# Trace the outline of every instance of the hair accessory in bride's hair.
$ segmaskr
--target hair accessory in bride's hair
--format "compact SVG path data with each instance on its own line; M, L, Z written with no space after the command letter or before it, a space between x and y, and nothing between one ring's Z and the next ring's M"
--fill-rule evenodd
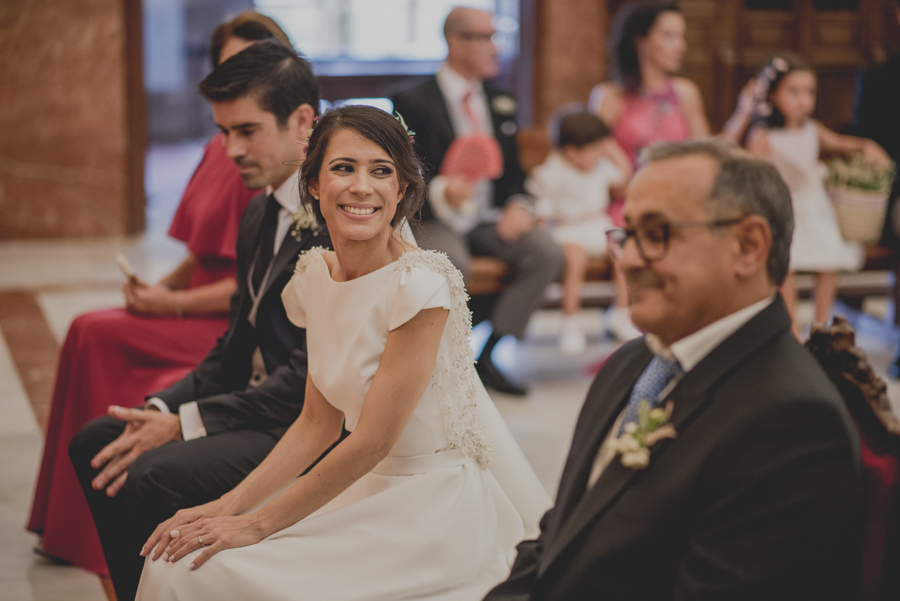
M407 135L409 138L410 143L414 144L415 140L415 132L410 130L406 124L404 119L400 113L396 111L394 111L395 118L405 130Z

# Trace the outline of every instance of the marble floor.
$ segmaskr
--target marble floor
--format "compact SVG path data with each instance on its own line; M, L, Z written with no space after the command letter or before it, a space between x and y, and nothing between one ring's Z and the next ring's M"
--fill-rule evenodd
M119 304L122 279L114 260L116 252L124 252L137 271L148 280L158 279L180 260L184 248L164 236L164 229L172 210L153 203L150 229L146 235L131 238L48 242L0 241L0 456L0 599L52 601L102 601L106 598L98 578L79 569L53 563L32 551L39 539L24 530L42 448L42 431L58 348L73 317L84 311ZM501 365L532 387L530 395L522 400L496 394L497 405L549 493L554 493L577 414L591 379L592 367L617 347L603 332L601 311L588 309L581 315L590 334L589 350L576 359L560 355L555 344L560 315L551 309L536 314L522 343L501 343L497 351ZM883 374L900 339L900 333L889 321L892 308L883 298L867 299L861 314L838 304L837 311L849 313L859 332L859 343L866 349L875 368ZM176 160L171 154L156 157L164 169L181 168L197 158L197 147ZM900 410L900 383L888 383L895 410ZM180 188L173 184L169 190L152 188L150 193L177 198ZM475 345L485 338L486 332L477 327L473 337ZM801 307L802 315L809 315L810 308L805 302Z

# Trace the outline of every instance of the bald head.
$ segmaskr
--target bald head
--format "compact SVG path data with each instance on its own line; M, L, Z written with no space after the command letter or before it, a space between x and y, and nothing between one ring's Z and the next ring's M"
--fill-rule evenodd
M465 78L475 81L481 81L495 77L499 71L498 53L492 39L496 32L492 23L493 15L489 12L467 7L455 7L448 15L444 24L444 33L448 48L447 64Z

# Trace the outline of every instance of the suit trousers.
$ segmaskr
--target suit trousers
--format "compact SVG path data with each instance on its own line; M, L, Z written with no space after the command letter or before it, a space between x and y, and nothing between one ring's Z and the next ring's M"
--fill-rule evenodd
M236 486L266 457L279 439L271 433L248 430L228 432L186 441L174 441L142 453L129 468L125 486L112 498L92 488L91 481L100 471L89 466L91 459L105 446L122 434L126 423L104 416L89 422L73 438L69 447L69 455L95 521L118 600L127 601L134 599L144 562L139 554L141 547L159 523L169 518L180 509L199 505L216 499Z
M563 250L543 230L533 229L511 242L504 241L497 233L495 224L489 223L478 225L465 236L456 234L440 221L426 221L415 226L414 231L417 240L422 248L445 252L454 266L462 272L464 279L468 278L470 272L469 263L472 256L489 256L501 260L509 266L510 274L491 311L490 319L493 331L500 336L510 334L521 340L531 315L541 303L545 288L561 273L565 258Z

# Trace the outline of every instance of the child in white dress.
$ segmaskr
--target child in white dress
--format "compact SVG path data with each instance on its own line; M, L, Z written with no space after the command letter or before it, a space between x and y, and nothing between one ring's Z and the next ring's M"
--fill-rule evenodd
M794 233L790 253L790 273L780 291L792 316L795 335L800 336L800 325L797 321L795 309L797 296L794 273L799 271L815 273L815 323L827 323L836 294L838 271L859 269L864 257L860 244L845 242L841 236L834 211L823 184L824 170L819 160L820 151L845 154L861 152L866 160L887 165L890 159L879 145L870 140L836 133L812 118L816 100L816 76L812 68L802 57L786 52L773 57L765 63L759 76L761 96L756 109L757 119L748 136L747 147L751 152L772 162L785 180L791 192L794 215Z
M586 111L564 113L554 121L559 124L552 136L555 148L543 163L533 170L525 187L537 198L536 209L539 217L547 221L552 239L563 247L566 258L563 303L564 316L559 346L564 353L577 354L585 349L586 338L578 317L580 306L580 290L585 278L589 258L606 254L606 230L614 226L607 213L611 188L621 191L631 176L632 169L628 158L612 137L609 129L600 118ZM617 285L618 297L613 311L625 312L617 317L630 323L624 286ZM631 329L640 334L632 324Z

